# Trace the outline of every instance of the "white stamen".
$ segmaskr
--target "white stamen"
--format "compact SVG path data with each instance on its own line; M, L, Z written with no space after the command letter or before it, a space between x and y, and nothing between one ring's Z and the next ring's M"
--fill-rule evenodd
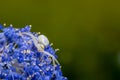
M52 46L54 44L52 43L49 45Z
M10 24L11 27L14 25Z
M30 53L30 50L27 50L27 53Z
M55 52L59 51L61 49L55 49Z
M3 26L6 26L6 23L4 23Z
M29 27L32 27L32 25L29 25Z
M40 34L40 32L36 33L39 34Z

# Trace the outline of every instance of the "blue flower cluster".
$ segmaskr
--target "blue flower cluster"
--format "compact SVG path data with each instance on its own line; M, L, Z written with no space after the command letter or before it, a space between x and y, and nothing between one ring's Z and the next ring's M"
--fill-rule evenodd
M57 59L56 51L52 48L47 39L44 35L39 35L39 34L34 32L30 32L31 27L29 26L27 26L23 28L13 28L13 26L4 27L3 25L0 25L0 32L1 30L0 37L0 80L2 79L3 80L67 80L67 78L63 76L61 71L61 67Z

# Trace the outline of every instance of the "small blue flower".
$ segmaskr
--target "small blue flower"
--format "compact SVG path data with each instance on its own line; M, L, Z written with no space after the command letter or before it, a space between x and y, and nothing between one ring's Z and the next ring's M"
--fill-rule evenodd
M49 41L46 36L37 34L36 32L30 32L31 27L27 25L25 28L13 28L12 26L4 27L1 24L0 26L0 30L2 31L0 34L0 79L7 80L67 80L67 78L62 75L61 67L57 59L56 51L50 46Z

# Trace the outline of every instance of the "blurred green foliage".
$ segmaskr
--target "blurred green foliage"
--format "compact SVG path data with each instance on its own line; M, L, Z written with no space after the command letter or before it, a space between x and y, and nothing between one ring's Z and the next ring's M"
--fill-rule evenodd
M23 27L27 24L33 24L32 31L37 32L41 31L40 32L48 37L50 41L54 43L54 48L60 48L60 51L56 54L58 54L60 63L61 63L63 72L65 76L67 76L69 80L120 80L120 2L117 0L64 0L1 0L0 3L0 23L2 23L6 22L8 26L11 22L15 27Z

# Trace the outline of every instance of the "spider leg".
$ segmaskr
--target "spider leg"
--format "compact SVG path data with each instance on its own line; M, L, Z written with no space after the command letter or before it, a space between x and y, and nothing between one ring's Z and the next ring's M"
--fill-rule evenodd
M38 48L37 44L38 46L38 43L37 38L32 34L24 32L20 34L25 35L27 35L31 37L33 41L35 46Z
M53 61L53 65L55 66L55 61L58 65L59 64L58 60L51 54L49 52L43 51L42 50L43 53L51 57Z

